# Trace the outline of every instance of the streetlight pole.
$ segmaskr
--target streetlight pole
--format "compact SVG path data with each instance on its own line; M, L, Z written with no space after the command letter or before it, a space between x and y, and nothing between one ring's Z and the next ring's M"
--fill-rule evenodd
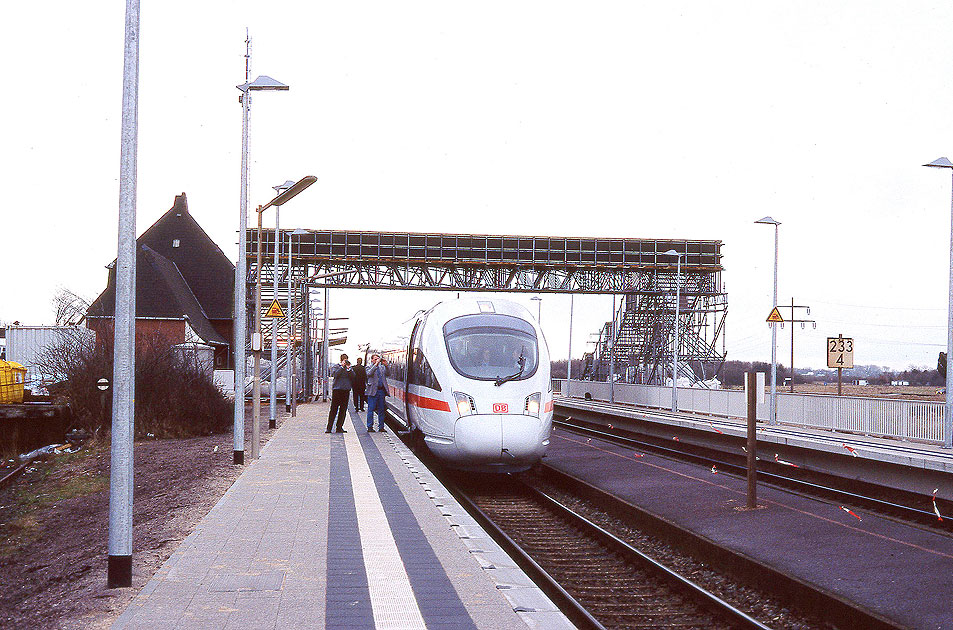
M678 362L680 331L680 280L681 278L680 265L683 254L673 249L669 249L665 254L677 257L676 280L675 323L674 328L673 356L672 365L672 412L678 412L678 406L677 397L678 395L677 381L678 375Z
M244 463L245 419L245 387L247 328L247 295L246 278L248 193L249 135L249 114L252 91L287 91L290 87L264 75L250 82L251 39L246 32L245 83L236 87L242 92L240 99L243 111L240 208L239 252L235 275L234 316L234 384L233 463L239 465Z
M329 314L328 301L328 287L324 286L323 317L322 352L321 366L322 382L322 398L323 402L327 402L328 394L328 366L329 358L328 321Z
M294 318L292 315L294 311L292 271L293 265L292 253L293 237L308 234L307 230L298 228L289 234L288 245L288 301L287 299L289 341L286 345L286 366L287 370L286 393L286 412L293 412L293 403L296 399L296 390L294 386L294 354L291 348L295 342Z
M572 374L571 372L572 360L572 336L573 318L574 294L570 293L570 307L569 330L569 345L568 352L567 375L567 391L563 394L568 395L569 393L569 386Z
M126 1L122 101L118 236L114 322L113 410L112 416L107 575L107 586L111 588L132 586L132 512L134 479L133 454L135 382L136 270L136 194L137 172L140 9L138 0Z
M535 296L531 298L532 301L536 301L537 303L538 308L537 323L541 325L541 303L542 299L538 296Z
M262 213L272 206L279 207L294 197L315 182L317 178L313 176L306 176L287 189L282 192L266 204L257 208L258 218L257 257L257 266L255 300L255 320L254 329L259 338L258 343L253 343L254 361L254 377L253 398L254 416L252 446L252 460L258 459L260 435L260 420L261 368L260 364L262 351L260 338L261 334L261 271L262 249ZM274 389L274 364L272 370L272 389ZM278 242L276 238L276 250Z
M278 358L277 343L277 333L278 323L276 317L271 317L271 357L269 399L269 429L276 429L277 381L277 362ZM276 219L274 240L273 285L273 295L276 302L278 296L280 243L281 243L279 222L280 206L276 206ZM282 186L275 186L276 194L282 191ZM259 265L259 278L261 273L261 269ZM290 317L287 312L284 317Z
M950 368L953 361L953 201L951 201L951 233L950 256L950 272L948 305L947 348L946 391L945 396L945 410L943 431L944 435L944 448L953 448L953 396L953 369ZM944 156L923 166L938 168L949 168L953 173L953 163Z
M775 322L770 322L772 340L771 345L771 380L770 391L769 424L777 424L777 358L776 354L777 346L777 326ZM758 224L774 225L774 268L772 310L777 307L778 281L778 228L781 223L768 216L754 222Z
M609 336L607 341L609 353L609 372L608 370L610 403L614 403L614 392L615 370L614 349L615 327L616 312L615 295L613 292L612 297L612 316L608 330Z
M277 383L278 374L277 363L278 359L277 340L277 333L278 325L277 318L272 318L271 327L271 380L269 396L269 429L276 429ZM279 265L281 240L280 235L280 206L276 206L275 245L273 269L273 284L274 298L277 302L279 286ZM277 195L291 188L295 183L288 180L284 183L273 187ZM286 323L290 330L290 313L286 313Z

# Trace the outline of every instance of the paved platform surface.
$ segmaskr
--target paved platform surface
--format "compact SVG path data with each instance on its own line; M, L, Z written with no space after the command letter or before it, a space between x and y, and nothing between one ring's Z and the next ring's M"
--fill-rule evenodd
M844 511L841 506L765 487L758 487L758 503L765 508L751 511L736 509L746 504L746 480L693 465L670 460L558 429L544 460L545 464L588 482L702 536L864 607L905 627L928 630L953 628L953 537L855 510L856 516Z
M146 585L114 625L114 629L261 628L422 628L432 629L569 628L573 627L392 433L366 433L363 419L351 410L346 434L325 434L328 404L299 405L297 418L287 418L262 451L260 460L253 462Z

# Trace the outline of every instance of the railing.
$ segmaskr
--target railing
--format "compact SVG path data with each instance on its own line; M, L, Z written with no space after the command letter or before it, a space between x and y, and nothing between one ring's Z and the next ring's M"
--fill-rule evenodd
M944 411L944 402L784 393L778 392L778 421L782 424L937 444L943 444L942 432ZM554 395L609 401L611 396L614 402L671 410L671 387L617 383L611 388L608 382L553 379ZM746 404L744 391L691 388L678 388L678 411L722 417L742 419L746 417ZM757 408L758 421L767 422L769 413L768 395Z

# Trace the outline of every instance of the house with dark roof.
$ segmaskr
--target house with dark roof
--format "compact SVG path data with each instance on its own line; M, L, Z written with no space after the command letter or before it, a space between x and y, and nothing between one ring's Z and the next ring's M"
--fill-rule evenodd
M197 342L214 347L215 369L226 369L232 366L229 349L233 334L234 265L194 219L188 210L186 194L176 196L173 206L137 239L136 282L136 336L162 334L173 344ZM112 330L114 322L116 287L116 260L107 266L109 270L107 287L87 310L87 327L97 330Z

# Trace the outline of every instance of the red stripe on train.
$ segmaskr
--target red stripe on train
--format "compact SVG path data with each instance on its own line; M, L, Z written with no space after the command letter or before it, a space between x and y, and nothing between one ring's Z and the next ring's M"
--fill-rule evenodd
M389 387L392 393L401 400L405 400L410 404L421 408L447 412L451 411L449 404L445 401L439 399L435 399L417 395L410 392L406 392L402 389L390 386Z

